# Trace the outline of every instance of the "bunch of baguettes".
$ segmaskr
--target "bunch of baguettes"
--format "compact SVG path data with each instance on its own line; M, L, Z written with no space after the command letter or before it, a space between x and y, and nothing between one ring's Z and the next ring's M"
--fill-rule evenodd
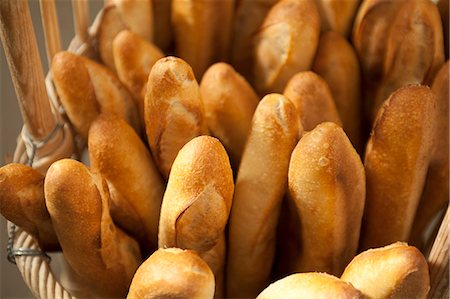
M404 0L327 1L323 0L145 0L108 0L99 20L97 40L99 61L66 52L57 53L52 64L53 83L73 129L88 146L90 167L70 158L54 162L45 174L18 163L0 167L0 212L35 237L44 251L60 250L91 296L141 298L251 298L426 298L430 286L427 261L419 250L403 242L410 242L426 254L425 234L430 222L448 205L448 139L449 63L445 63L443 23L448 25L448 1ZM353 38L347 39L353 25ZM370 137L364 128L372 128ZM164 56L171 52L180 57Z

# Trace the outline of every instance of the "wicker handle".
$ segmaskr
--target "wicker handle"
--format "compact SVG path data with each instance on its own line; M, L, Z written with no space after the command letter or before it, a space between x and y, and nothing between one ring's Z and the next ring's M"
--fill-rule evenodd
M60 35L57 16L55 2L54 0L39 0L40 4L41 18L43 26L47 56L49 69L53 58L55 54L61 51L61 46Z
M52 113L46 92L42 64L40 59L28 4L27 0L2 0L0 3L0 34L15 89L24 123L32 137L36 139L43 139L52 132L56 124L55 116Z
M449 239L450 211L450 207L447 207L447 210L435 240L428 259L430 270L431 289L429 294L430 298L449 298Z

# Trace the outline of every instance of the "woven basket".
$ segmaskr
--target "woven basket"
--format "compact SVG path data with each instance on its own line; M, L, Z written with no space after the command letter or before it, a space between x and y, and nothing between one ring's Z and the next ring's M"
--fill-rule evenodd
M90 296L77 281L77 276L63 260L59 261L62 265L67 282L64 287L56 278L50 266L50 259L46 254L42 253L36 240L20 228L8 222L9 247L12 258L16 264L25 282L35 297L48 299L61 298L73 298ZM431 283L430 298L449 298L449 281L449 269L448 258L449 242L448 244L450 217L450 210L448 207L437 235L433 243L428 259L430 270ZM102 9L97 15L96 20L89 29L78 28L78 35L74 37L69 46L68 50L77 54L87 56L91 58L96 57L96 35L99 21L103 13ZM52 78L49 73L45 81L46 89L53 112L56 116L57 122L60 126L56 129L61 129L64 134L68 135L73 139L72 131L53 85ZM21 163L28 163L33 157L38 146L26 138L27 134L22 133L22 138L19 137L13 161ZM54 161L52 160L37 161L32 167L45 168ZM75 138L73 141L75 152L84 146ZM77 24L83 28L85 20ZM81 0L73 0L74 3ZM52 43L47 40L48 45Z

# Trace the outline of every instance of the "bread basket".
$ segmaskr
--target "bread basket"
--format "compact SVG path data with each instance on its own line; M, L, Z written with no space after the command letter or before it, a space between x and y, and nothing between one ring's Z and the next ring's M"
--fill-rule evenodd
M27 0L3 1L0 6L1 34L8 60L24 122L23 130L18 140L14 158L14 162L27 163L38 169L45 169L55 160L76 155L82 146L74 134L60 104L52 82L51 73L44 78L31 22ZM75 298L80 294L70 292L55 278L48 256L40 250L37 242L29 234L8 221L8 259L16 264L25 282L36 298ZM428 257L431 281L430 298L448 297L449 281L448 275L449 269L448 253L449 247L448 236L449 238L450 210L448 207ZM74 17L76 26L76 36L72 39L68 50L81 55L95 58L97 21L88 29L88 11L87 0L72 0ZM41 1L41 12L49 60L60 50L60 46L55 4L53 1ZM21 54L27 58L24 64L20 64ZM96 20L102 17L102 9L97 15ZM23 82L35 82L28 85Z

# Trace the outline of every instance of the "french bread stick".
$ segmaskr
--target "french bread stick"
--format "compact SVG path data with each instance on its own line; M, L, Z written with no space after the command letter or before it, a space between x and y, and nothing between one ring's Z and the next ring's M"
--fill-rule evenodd
M308 299L313 298L317 299L340 298L344 299L349 298L355 299L360 298L365 298L360 291L355 288L349 283L347 283L334 276L324 273L297 273L286 277L275 282L270 285L255 298L260 299L277 299L281 298L290 299Z
M56 54L53 59L52 68L53 80L60 99L67 115L78 134L86 141L88 136L88 132L91 124L100 112L116 114L121 117L134 127L135 131L140 132L140 126L137 108L129 91L122 85L117 77L109 70L105 67L87 58L79 56L75 54L64 51Z
M321 28L323 32L329 31L330 30L338 32L341 36L345 37L349 35L355 16L361 0L316 0L316 2L321 19Z
M210 251L223 240L225 226L228 220L231 207L234 188L233 179L229 159L223 146L217 139L207 136L200 136L189 141L179 152L174 162L162 203L159 227L159 248L172 247L195 250L210 266L216 278L220 278L222 274L220 272L223 267L225 257L220 254L220 247L215 253ZM206 258L214 256L223 260Z
M283 196L286 191L289 160L293 149L303 131L295 106L284 96L277 94L271 94L264 97L259 104L256 110L244 150L236 181L236 187L229 228L227 270L227 296L234 298L244 298L255 297L269 282L276 246L275 242L276 228Z
M161 298L212 299L214 294L214 276L207 264L193 251L176 248L158 249L138 268L131 284L127 299L139 299L144 298L148 299L155 298Z
M375 102L372 108L372 119L374 119L378 110L381 105L389 96L393 92L399 88L408 84L431 84L434 77L445 59L444 52L442 24L440 18L439 11L435 4L430 1L416 0L408 0L401 5L390 26L389 32L386 41L386 50L384 60L382 80L377 90L376 95Z
M239 165L240 160L245 143L250 127L253 114L259 102L259 98L247 81L228 64L224 63L217 63L208 68L203 77L200 86L203 101L205 108L205 115L208 126L212 135L218 138L224 145L228 152L233 165Z
M186 143L195 137L209 132L206 125L204 107L201 97L200 89L194 75L191 67L181 59L173 57L166 57L157 61L153 67L149 76L146 96L145 99L145 120L147 136L153 158L164 178L167 179L173 162L179 151Z
M139 35L143 38L150 42L153 41L153 6L151 0L107 0L105 4L99 23L97 32L98 46L100 57L104 64L111 70L116 72L116 68L113 57L112 46L114 38L123 30L127 29L132 31Z
M151 69L155 62L164 56L160 49L137 34L125 29L119 33L114 39L112 46L113 52L113 57L118 77L121 81L129 90L132 94L138 107L141 123L144 124L144 101L148 79Z
M361 81L360 68L357 56L353 47L346 39L336 32L330 31L322 34L320 38L319 43L312 70L323 78L327 83L334 99L339 116L342 121L342 126L352 143L360 154L362 151L362 131L361 129L363 112L361 94Z
M165 52L167 52L171 48L173 41L173 31L171 23L171 13L172 1L168 0L153 0L154 24L153 22L154 30L154 37L153 41L156 46Z
M255 46L254 53L255 57L254 70L254 84L255 88L259 93L264 94L272 92L282 92L289 79L295 74L301 71L306 71L311 67L318 43L320 31L320 18L314 0L281 0L272 7L261 26L259 31L255 37Z
M412 231L411 242L420 249L425 245L424 234L430 223L433 219L444 207L448 205L449 199L449 100L449 80L450 64L448 60L441 68L435 78L431 87L436 97L437 102L437 124L435 132L435 144L429 169L427 175L425 184L414 221Z
M298 272L320 271L339 276L356 253L360 234L361 220L364 211L365 193L365 177L364 168L360 158L342 128L332 122L326 122L319 125L311 131L303 136L293 151L289 166L288 189L289 197L295 204L300 222L298 232L301 237L301 248L297 260L292 263L294 267L291 271Z
M314 72L308 71L296 73L288 82L284 90L283 94L295 105L303 127L305 131L309 131L313 129L320 123L328 121L341 125L342 124L337 110L335 102L330 89L326 81Z
M139 241L143 249L143 253L147 253L151 249L157 248L157 238L160 208L164 189L163 181L153 161L149 151L134 130L124 121L115 115L101 115L95 120L90 129L88 142L90 162L93 170L99 173L105 178L109 188L111 197L111 215L114 221Z
M254 61L253 48L254 47L253 40L254 36L259 29L267 14L273 5L280 0L242 0L237 3L233 27L232 42L230 46L230 59L232 64L240 74L241 74L251 83L253 83L253 65Z
M23 229L34 237L38 242L42 250L48 251L59 250L60 246L51 222L50 216L45 205L44 192L44 177L41 173L26 165L15 163L11 163L0 167L0 213L7 219Z
M46 203L53 225L64 255L68 263L79 276L84 279L85 284L99 297L125 297L133 276L141 261L141 257L138 243L116 227L111 218L109 211L109 195L107 185L101 177L90 172L87 167L77 161L69 159L63 159L52 164L47 173L44 184Z
M364 216L360 247L363 250L387 245L397 241L407 241L410 235L411 228L424 184L434 145L436 122L436 100L434 95L428 87L417 85L412 85L401 88L393 93L380 109L373 127L370 139L366 147L365 164L367 188L366 205Z
M346 268L341 279L349 283L362 292L366 299L380 299L389 298L393 299L408 298L427 298L427 294L430 288L430 281L427 262L424 257L417 248L408 245L405 243L398 242L381 248L371 249L364 252L355 257Z
M202 79L203 74L210 65L215 62L227 60L228 53L231 36L231 31L234 8L234 0L185 0L181 1L172 1L172 24L175 42L175 54L191 65L195 75L198 80Z

